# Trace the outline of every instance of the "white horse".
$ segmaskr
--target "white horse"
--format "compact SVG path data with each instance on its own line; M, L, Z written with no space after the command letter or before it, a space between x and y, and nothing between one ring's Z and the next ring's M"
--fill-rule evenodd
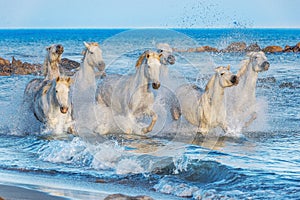
M96 121L95 111L95 103L96 81L95 77L97 69L101 74L104 74L105 66L102 55L102 51L98 43L92 42L94 43L88 43L84 42L85 48L83 52L84 56L80 65L80 69L75 75L75 83L72 89L72 100L74 117L75 121L76 131L81 134L81 133L85 134L85 132L90 132L94 129Z
M60 45L50 45L52 46L46 48L47 52L45 57L45 61L43 67L45 78L36 78L31 80L27 85L24 92L24 98L25 102L29 104L30 109L34 108L33 107L33 102L35 94L40 90L40 88L47 84L47 82L52 79L48 79L50 78L54 79L56 78L60 75L58 65L60 63L61 59L61 55L63 52L63 47Z
M204 134L208 133L209 130L218 126L220 126L225 132L227 131L226 114L224 98L224 89L238 84L238 77L230 72L230 67L221 67L223 66L215 68L215 73L209 81L206 86L205 92L202 94L192 85L184 85L177 89L176 94L179 101L181 107L181 111L177 108L173 108L173 116L175 120L179 118L181 113L189 123L198 127L197 132Z
M52 80L60 76L59 65L59 64L61 60L61 56L64 50L63 46L59 44L57 45L52 45L46 48L47 53L44 61L43 70L43 75L45 76L45 80Z
M267 71L270 65L263 51L259 52L251 52L247 54L248 59L242 61L242 66L239 70L237 75L240 81L238 86L230 89L226 90L226 107L228 111L228 121L230 121L230 124L238 124L242 126L242 127L246 127L250 125L256 118L256 110L255 106L256 102L256 97L255 90L259 72Z
M71 111L69 97L69 93L71 82L71 77L65 78L61 77L57 77L57 78L50 81L45 85L35 94L34 101L34 114L38 120L45 124L47 128L54 131L54 133L59 134L66 132L73 133L71 122L72 123Z
M113 115L121 115L131 119L135 119L140 116L147 115L152 118L151 123L146 127L142 128L141 132L146 133L151 132L157 120L157 114L153 111L154 95L150 88L151 87L156 90L160 88L160 71L161 65L160 61L162 55L155 52L149 51L145 51L139 58L136 64L136 73L132 75L125 76L119 77L108 77L99 85L96 98L99 104L105 105L112 110ZM133 131L131 127L119 127L123 132L128 133L132 133ZM117 125L122 126L121 123Z
M173 50L170 46L169 44L165 43L160 43L156 45L157 51L158 53L162 55L161 58L161 65L162 63L161 70L161 76L166 77L168 77L168 69L167 65L171 65L175 64L176 60L174 55L173 54Z

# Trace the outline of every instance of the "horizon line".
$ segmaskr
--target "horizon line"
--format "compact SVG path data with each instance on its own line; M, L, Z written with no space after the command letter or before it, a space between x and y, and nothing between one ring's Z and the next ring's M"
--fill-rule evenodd
M164 27L160 26L154 27L155 26L151 27L0 27L0 30L8 30L27 29L300 29L300 27L264 27L260 26L254 27Z

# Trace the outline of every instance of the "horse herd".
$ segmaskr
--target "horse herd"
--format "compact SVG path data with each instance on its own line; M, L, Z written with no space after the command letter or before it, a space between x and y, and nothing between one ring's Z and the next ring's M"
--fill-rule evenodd
M55 134L64 133L79 134L87 124L92 127L92 131L101 135L115 132L117 127L119 132L130 134L145 134L152 131L159 117L154 110L155 97L154 90L159 90L162 83L161 76L168 76L168 65L174 64L176 60L171 47L165 43L157 44L157 51L147 50L138 57L135 67L135 73L131 75L106 75L102 52L98 43L88 43L84 42L85 48L79 71L72 77L65 77L60 74L59 65L63 51L62 45L53 45L46 48L47 52L43 66L44 78L36 78L30 81L26 87L24 94L24 99L34 116ZM226 133L229 129L229 116L243 122L243 127L249 126L256 117L255 110L245 114L245 108L253 106L256 102L255 95L256 84L259 72L268 70L270 64L263 52L250 52L236 75L230 71L230 66L222 66L215 68L215 72L206 85L205 91L201 92L193 84L183 84L176 88L175 93L168 98L177 98L173 102L170 111L174 121L183 117L197 129L197 133L206 134L215 127L221 127ZM149 116L151 120L150 124L136 130L125 120L134 120L142 116ZM90 120L85 113L95 109L95 107L100 109L93 111L98 116ZM124 122L116 124L115 116L123 116ZM101 76L101 81L97 81L96 70Z

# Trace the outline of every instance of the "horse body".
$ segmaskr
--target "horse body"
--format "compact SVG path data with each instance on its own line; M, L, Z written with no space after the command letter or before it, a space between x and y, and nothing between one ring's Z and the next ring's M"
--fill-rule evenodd
M141 55L136 64L136 73L132 75L119 77L119 76L104 79L102 83L98 88L96 98L99 104L103 104L111 108L114 115L124 115L130 118L135 118L145 114L151 116L152 118L150 125L142 129L142 132L145 133L152 131L157 119L157 116L152 107L154 102L154 95L150 88L152 84L152 89L157 89L161 86L159 80L161 63L160 62L160 56L157 52L146 51ZM127 129L127 128L120 127L124 132L129 133L133 132L131 128Z
M247 127L256 117L255 105L256 103L256 85L258 77L259 72L267 71L270 65L264 53L262 52L252 52L248 54L249 58L243 61L242 62L242 66L239 70L237 74L240 80L240 82L238 86L227 90L228 94L226 96L227 103L226 108L231 111L228 116L228 121L234 121L232 120L243 122L242 127Z
M221 67L216 68L216 72L209 81L206 87L205 91L202 95L198 92L194 86L190 85L185 85L180 87L176 92L181 108L181 112L188 122L198 127L198 132L205 134L211 129L219 126L225 131L227 131L226 117L226 113L224 101L224 88L232 86L238 84L238 80L237 76L232 74L229 70L229 65L227 68ZM174 119L178 119L179 115L173 115ZM175 112L179 112L177 109Z
M48 82L48 83L41 87L39 91L35 94L33 110L35 115L37 119L43 123L49 128L57 133L68 132L71 127L70 123L72 122L71 112L69 100L69 91L71 82L71 78L64 78L58 77L58 78Z
M97 43L89 43L83 42L86 48L83 52L84 57L80 65L80 69L75 75L75 83L73 88L72 86L72 102L74 110L74 117L76 121L75 125L79 133L90 132L94 129L96 121L95 111L95 96L96 88L95 69L99 70L100 73L104 73L105 65L102 56L102 51Z
M33 109L34 99L35 94L44 86L50 81L56 78L60 75L58 65L61 60L61 54L63 53L63 49L62 45L50 45L52 46L46 48L47 52L46 56L45 57L45 61L43 67L43 73L45 77L46 78L36 78L31 80L27 85L24 92L24 98L25 102L29 103L30 110L31 109Z

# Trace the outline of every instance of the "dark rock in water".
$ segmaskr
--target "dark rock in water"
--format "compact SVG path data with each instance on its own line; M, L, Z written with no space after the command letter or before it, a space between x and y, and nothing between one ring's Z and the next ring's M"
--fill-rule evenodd
M268 77L264 78L258 78L258 82L263 83L275 83L276 82L276 78L274 77Z
M63 74L67 76L71 76L75 74L79 69L80 67L80 63L77 62L66 58L62 58L61 61L60 66L60 70L61 74Z
M261 51L261 50L260 46L256 43L252 44L250 44L250 45L246 47L245 51L248 52L257 52Z
M25 62L23 63L22 61L18 60L17 60L13 57L12 56L12 61L11 63L7 60L0 58L0 75L3 76L9 76L15 74L22 75L33 74L37 75L41 73L41 69L42 65L40 64L32 64Z
M216 48L208 46L200 46L202 47L197 47L195 50L195 52L218 52L220 51Z
M32 64L25 62L23 63L22 61L18 60L16 60L13 56L12 58L11 68L12 70L12 74L25 75L32 74L37 75L41 74L41 70L42 66L41 64Z
M245 51L246 47L246 43L244 42L234 42L232 43L226 48L221 51L223 52L240 52Z
M19 75L27 75L31 74L36 75L41 75L42 73L42 64L33 64L26 62L23 63L21 60L14 59L16 58L12 56L12 60L11 64L10 61L2 58L0 56L0 76L8 76L16 74ZM80 65L81 64L77 62L66 58L62 58L60 66L60 71L62 75L71 76L79 70Z
M108 196L103 200L154 200L154 199L148 196L129 196L122 194L113 194Z
M298 43L294 46L292 46L286 45L283 51L284 52L300 52L300 42Z
M196 48L190 48L186 50L188 51L186 52L196 52Z
M287 88L294 89L297 87L295 86L294 86L292 82L284 82L280 84L279 87L280 88Z
M9 66L10 65L10 61L0 57L0 66Z
M264 52L273 53L282 52L283 50L283 48L279 46L268 46L263 49Z

